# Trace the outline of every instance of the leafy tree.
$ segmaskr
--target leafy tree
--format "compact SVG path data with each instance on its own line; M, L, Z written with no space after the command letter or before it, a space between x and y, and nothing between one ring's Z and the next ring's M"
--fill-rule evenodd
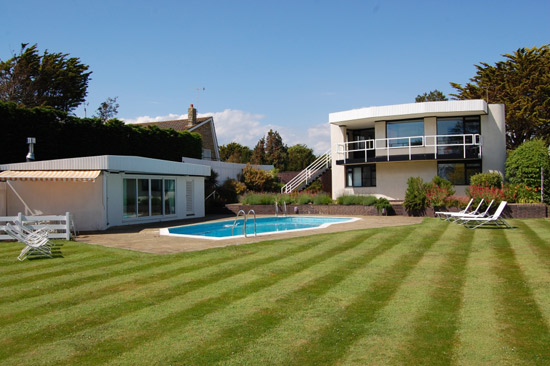
M108 120L115 118L118 113L119 104L117 102L118 97L113 97L115 98L108 97L104 102L100 104L94 117L99 118L104 124Z
M265 139L263 136L258 142L252 152L251 161L252 164L259 165L265 164L267 163L266 159L265 144Z
M458 94L450 94L458 99L484 99L489 103L505 103L506 111L507 149L515 149L525 141L538 137L543 138L550 142L550 53L549 44L538 48L521 48L512 54L503 54L505 60L497 62L494 66L484 63L476 64L477 74L464 86L451 82L451 86L457 90Z
M265 147L266 160L268 164L272 164L277 169L281 171L286 170L287 162L287 148L285 144L284 144L280 135L277 131L269 130L266 140Z
M221 145L219 148L221 162L222 161L237 163L249 163L251 159L252 151L251 149L236 142L233 142L226 145Z
M62 53L49 53L47 50L40 56L36 44L30 47L22 43L20 53L5 61L0 60L0 101L9 102L14 102L23 107L49 107L66 112L70 112L84 102L86 95L91 72L87 72L89 67L81 63L79 59Z
M247 190L259 192L272 191L277 191L277 179L275 171L267 171L260 169L255 168L249 165L248 165L243 169L242 176L243 182L246 186Z
M288 148L288 159L287 170L292 171L300 171L304 169L316 159L315 155L313 154L313 150L302 144L298 144Z
M420 102L441 101L446 101L448 100L446 96L440 91L436 89L435 90L428 92L430 93L425 93L421 95L417 95L416 99L415 97L415 102Z

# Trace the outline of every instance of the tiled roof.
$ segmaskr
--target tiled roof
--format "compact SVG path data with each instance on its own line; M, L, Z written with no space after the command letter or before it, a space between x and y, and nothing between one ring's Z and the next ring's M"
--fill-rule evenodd
M177 131L185 131L189 129L194 126L188 126L188 119L181 119L177 120L163 121L155 122L137 123L136 125L143 127L152 126L156 126L162 129L173 129ZM196 125L208 120L213 117L198 117L197 120Z

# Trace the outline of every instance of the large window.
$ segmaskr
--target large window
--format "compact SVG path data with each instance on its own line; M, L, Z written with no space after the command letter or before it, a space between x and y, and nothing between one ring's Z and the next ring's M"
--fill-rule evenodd
M467 135L480 134L480 116L468 116L465 117L437 118L437 135ZM472 136L446 136L437 138L438 145L452 145L450 146L438 146L438 155L442 156L446 155L451 156L463 156L464 154L463 146L466 145L466 153L467 157L476 156L479 152L479 147L471 145L476 142ZM461 145L459 146L451 146L453 145Z
M171 179L152 179L128 178L123 180L123 218L129 218L144 217L166 215L171 215L175 214L175 180Z
M469 185L471 176L482 172L481 161L473 161L471 162L438 162L438 176L439 176L448 180L455 185Z
M389 147L409 147L409 140L412 146L422 145L422 137L418 136L424 136L424 120L407 120L409 121L404 121L386 122L386 134L387 138L390 138L389 143ZM396 139L402 137L416 137L412 139L405 138L401 139Z
M372 164L371 165L353 166L347 166L346 187L376 187L376 165Z

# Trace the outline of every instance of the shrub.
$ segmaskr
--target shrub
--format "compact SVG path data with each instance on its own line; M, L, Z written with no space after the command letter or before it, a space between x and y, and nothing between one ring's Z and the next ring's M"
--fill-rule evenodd
M273 172L267 171L260 169L255 168L248 164L243 170L242 175L243 182L246 186L247 190L251 191L262 192L271 192L276 190L277 188L276 174Z
M378 198L374 205L379 213L385 213L386 215L392 213L393 209L393 208L390 202L385 198L379 197L381 198Z
M480 173L473 175L470 179L470 185L474 186L494 188L502 188L502 176L497 172L492 172L488 173Z
M507 185L505 191L505 198L508 202L527 203L536 203L541 201L540 197L541 195L541 187L534 187L534 188L524 185L515 184L517 185Z
M374 196L370 196L352 195L344 195L337 198L337 204L344 205L359 205L372 206L377 200L378 199Z
M425 186L422 178L418 177L410 177L407 182L408 187L405 195L405 199L403 205L408 212L415 213L419 213L425 211L427 204L427 199L426 195Z
M455 193L452 183L446 179L435 175L431 182L424 185L424 189L426 194L426 205L429 207L444 207L449 205L448 199Z
M486 207L494 199L493 205L498 205L502 200L506 199L506 196L504 190L499 188L493 187L473 186L469 186L467 193L469 197L474 199L473 205L478 205L482 198L484 202L483 206Z
M525 192L521 192L523 196L522 200L534 200L534 195L530 194L529 190L534 190L541 186L541 167L543 170L545 179L544 186L550 186L550 157L548 153L548 149L546 143L540 139L534 139L523 143L515 150L510 152L506 161L506 177L509 183L516 187L521 187L525 188ZM545 201L550 204L550 195L546 195ZM537 199L540 201L540 191Z
M277 199L277 195L273 193L248 193L242 196L241 195L240 203L244 204L253 205L273 205Z
M332 204L333 202L332 198L327 194L325 193L321 193L314 196L314 200L313 203L316 204L321 205L325 205Z

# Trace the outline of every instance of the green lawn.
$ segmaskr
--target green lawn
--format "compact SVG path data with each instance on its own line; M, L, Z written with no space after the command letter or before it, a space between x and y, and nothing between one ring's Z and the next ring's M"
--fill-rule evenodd
M63 258L16 261L22 244L0 242L0 365L402 365L550 365L550 221L546 219L509 220L515 230L487 229L470 230L434 219L426 219L422 225L364 230L272 241L176 255L153 255L62 241Z

